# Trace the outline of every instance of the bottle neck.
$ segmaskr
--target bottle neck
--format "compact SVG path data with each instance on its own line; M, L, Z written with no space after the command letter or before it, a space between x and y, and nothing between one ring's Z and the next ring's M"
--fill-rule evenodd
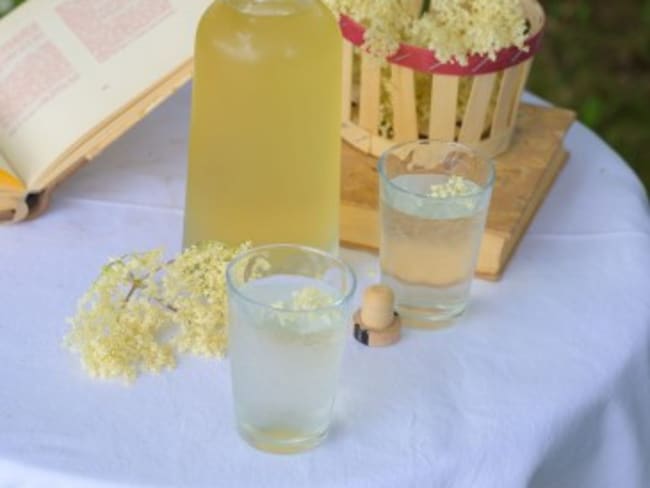
M257 15L287 15L295 13L308 7L315 3L317 0L222 0L227 4L243 13Z

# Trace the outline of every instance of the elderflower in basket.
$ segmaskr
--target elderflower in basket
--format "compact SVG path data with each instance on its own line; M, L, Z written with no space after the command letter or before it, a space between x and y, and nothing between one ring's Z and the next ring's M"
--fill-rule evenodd
M434 139L461 142L491 157L507 150L513 133L520 99L527 80L533 57L540 45L545 19L541 6L534 0L325 0L340 17L340 25L345 40L343 62L343 138L362 151L377 155L394 144L423 137Z

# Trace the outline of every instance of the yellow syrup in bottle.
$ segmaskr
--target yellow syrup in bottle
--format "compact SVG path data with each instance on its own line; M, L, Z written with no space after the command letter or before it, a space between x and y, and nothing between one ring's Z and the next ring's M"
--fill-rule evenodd
M195 65L189 147L189 164L185 216L184 242L186 246L205 240L219 240L233 246L247 240L257 244L276 242L304 244L335 252L338 248L338 229L340 185L341 58L342 40L335 16L318 0L220 0L211 5L202 18L198 30L195 49Z

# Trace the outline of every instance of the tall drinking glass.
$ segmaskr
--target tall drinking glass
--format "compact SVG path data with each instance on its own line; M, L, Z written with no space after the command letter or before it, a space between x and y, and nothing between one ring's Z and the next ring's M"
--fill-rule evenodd
M318 445L326 436L330 423L343 349L351 313L351 300L356 284L356 279L350 267L335 257L316 249L294 245L280 244L258 247L244 253L231 262L227 270L229 309L229 349L231 361L233 395L237 426L241 436L253 446L263 450L286 453L302 451Z
M430 326L461 314L467 305L471 283L485 223L495 175L493 163L461 144L428 140L420 140L399 145L385 152L379 160L381 229L380 244L381 281L394 289L398 308L407 325Z

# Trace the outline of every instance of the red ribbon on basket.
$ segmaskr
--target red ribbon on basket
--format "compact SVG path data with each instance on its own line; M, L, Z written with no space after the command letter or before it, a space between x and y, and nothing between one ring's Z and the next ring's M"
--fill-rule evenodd
M526 51L514 46L498 51L494 60L484 55L469 55L467 65L461 65L456 62L442 62L436 56L434 51L421 47L405 44L401 44L397 52L387 58L389 62L421 72L447 75L468 76L497 72L523 62L533 56L540 49L544 28L525 41ZM345 15L340 15L339 24L344 38L354 45L359 46L363 45L365 29L362 25Z

